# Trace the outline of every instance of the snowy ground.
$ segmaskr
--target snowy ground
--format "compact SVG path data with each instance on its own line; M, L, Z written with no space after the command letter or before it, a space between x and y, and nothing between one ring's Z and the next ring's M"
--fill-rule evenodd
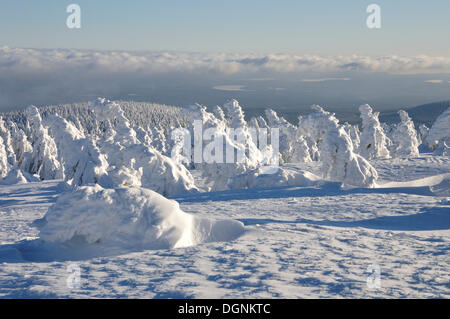
M56 258L42 247L25 244L36 242L38 231L29 224L43 215L63 189L57 181L0 187L0 297L6 297L145 298L251 298L354 297L450 298L450 158L422 155L418 158L374 161L382 188L341 190L335 182L312 188L298 188L294 187L215 192L176 198L184 211L217 219L228 218L240 220L246 225L247 232L235 241L204 244L192 247L169 250L151 250L114 255L101 252L67 255ZM81 287L73 289L67 287L68 267L72 263L81 267ZM370 264L379 265L381 272L381 288L367 287L368 268ZM318 167L308 166L309 170L317 172Z

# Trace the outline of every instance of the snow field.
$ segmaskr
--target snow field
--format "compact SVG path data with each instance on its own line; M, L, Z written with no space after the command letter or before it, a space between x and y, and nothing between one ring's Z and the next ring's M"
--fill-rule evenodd
M199 120L204 128L212 128L232 150L249 150L241 163L191 163L167 157L169 150L178 148L166 138L169 129L156 126L144 128L132 123L121 104L99 98L91 104L88 114L96 121L74 118L70 122L58 114L43 116L36 107L28 107L24 124L0 120L0 297L150 297L157 298L198 297L256 297L449 297L450 197L450 165L448 155L448 110L441 115L431 129L422 128L419 136L406 112L400 112L401 122L392 128L381 125L375 112L367 105L360 107L363 124L361 133L358 127L340 123L334 115L315 105L310 115L299 118L298 126L291 124L271 110L266 111L267 121L262 117L246 122L241 106L234 99L210 113L202 105L193 105L177 113L185 119L183 128L193 133L193 120ZM249 127L280 128L280 154L268 148L261 151L249 132ZM381 268L382 286L374 290L366 286L370 264ZM74 289L66 284L70 265L81 267L82 287ZM241 127L245 139L233 141L226 129ZM283 164L269 174L265 166L275 155ZM435 155L418 153L419 140L426 142Z

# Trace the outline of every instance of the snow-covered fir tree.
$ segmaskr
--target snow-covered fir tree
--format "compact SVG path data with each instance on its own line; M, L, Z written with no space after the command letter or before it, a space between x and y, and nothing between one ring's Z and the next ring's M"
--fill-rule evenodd
M33 151L30 162L28 167L24 167L27 172L39 175L42 180L60 179L63 178L63 169L58 160L58 152L56 144L53 138L48 134L48 128L44 127L41 117L38 110L35 106L29 106L26 111L27 115L27 120L29 124Z
M419 155L419 151L418 148L420 143L413 122L406 111L400 110L398 113L402 122L398 123L392 133L392 149L393 157L410 157L408 156L414 157Z
M378 175L374 167L366 160L361 156L355 153L351 139L342 125L339 125L338 119L331 113L324 110L319 106L313 106L314 112L307 116L302 118L299 124L299 128L303 131L303 135L309 135L317 144L320 151L320 158L324 178L335 181L342 182L347 185L366 187L374 187L377 179Z
M388 140L384 131L378 119L380 113L376 112L374 113L370 105L366 104L360 106L359 110L361 114L362 124L362 131L360 137L359 154L367 159L382 158L389 158L389 151L387 147L388 143Z

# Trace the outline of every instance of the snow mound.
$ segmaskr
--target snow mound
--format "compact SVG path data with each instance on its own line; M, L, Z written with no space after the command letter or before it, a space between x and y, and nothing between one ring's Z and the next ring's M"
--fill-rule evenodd
M39 178L19 169L15 168L10 171L6 177L0 180L0 185L9 185L22 184L30 182L40 182Z
M88 244L100 243L124 249L165 249L187 247L206 242L232 240L240 236L245 230L241 222L232 220L214 221L195 217L182 211L177 202L168 199L149 189L133 187L114 189L105 189L98 185L94 186L84 186L60 196L41 221L34 224L39 226L41 239L48 242L76 242Z

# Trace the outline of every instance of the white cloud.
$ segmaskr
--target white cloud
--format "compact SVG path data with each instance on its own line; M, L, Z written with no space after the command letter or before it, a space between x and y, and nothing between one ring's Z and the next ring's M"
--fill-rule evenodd
M427 80L423 82L427 83L440 84L444 82L443 80Z
M239 85L220 85L219 86L215 86L212 88L216 90L227 91L248 91L244 89L247 86Z
M349 78L318 78L316 79L303 79L300 81L305 82L317 82L334 81L348 81L351 79Z
M16 73L34 72L34 73L77 70L81 72L127 72L131 73L192 72L215 72L227 74L262 71L277 72L325 72L348 71L406 73L450 73L450 57L412 56L408 57L394 55L373 57L356 55L327 57L312 55L297 55L277 54L267 55L245 54L217 54L174 52L142 52L104 51L57 49L27 49L0 47L0 71L12 71Z

